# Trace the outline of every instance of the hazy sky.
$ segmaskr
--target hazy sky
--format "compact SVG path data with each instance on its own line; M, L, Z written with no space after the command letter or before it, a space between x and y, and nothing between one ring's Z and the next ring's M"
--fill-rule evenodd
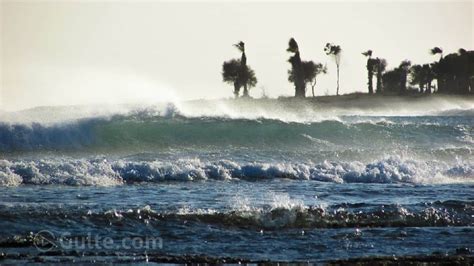
M341 92L366 91L367 76L365 66L366 59L360 53L371 48L376 56L386 58L390 68L397 66L404 58L418 64L437 60L427 52L434 46L441 46L447 53L456 51L461 47L473 50L473 1L415 2L401 1L284 2L167 2L149 1L143 2L121 1L0 1L1 74L0 109L16 109L42 105L59 105L143 101L152 102L162 100L232 97L233 86L222 83L221 66L223 61L241 56L232 45L240 40L245 41L249 65L255 70L259 83L251 92L251 96L260 97L263 87L269 96L294 95L294 88L287 80L288 61L287 44L290 37L295 37L299 43L302 59L327 63L329 74L318 78L317 94L335 94L336 77L335 64L322 50L326 42L333 42L342 46Z

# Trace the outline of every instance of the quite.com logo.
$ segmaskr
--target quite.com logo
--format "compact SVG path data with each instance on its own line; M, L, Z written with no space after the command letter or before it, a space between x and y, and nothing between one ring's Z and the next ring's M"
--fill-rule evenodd
M119 239L115 239L110 237L103 237L96 235L88 234L85 236L73 236L68 232L60 234L57 238L53 232L46 230L42 230L35 234L33 241L34 246L41 252L46 252L54 249L59 250L136 250L151 250L162 249L163 245L162 237L141 236L127 237Z
M54 248L58 247L55 241L55 237L53 233L47 230L42 230L35 234L33 241L34 246L40 251L43 252L49 251Z

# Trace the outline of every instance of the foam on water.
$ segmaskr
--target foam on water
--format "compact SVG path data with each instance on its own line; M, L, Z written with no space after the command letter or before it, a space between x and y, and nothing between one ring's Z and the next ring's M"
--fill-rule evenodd
M0 161L0 186L17 186L21 184L40 185L56 184L77 186L88 185L101 186L127 184L144 182L184 181L244 179L242 180L263 180L273 178L285 178L303 180L313 180L325 182L348 183L409 183L420 184L466 182L474 182L474 172L472 164L467 163L454 165L435 161L426 161L406 160L397 157L393 157L366 164L358 161L348 162L333 162L325 161L319 164L280 162L282 163L242 163L226 160L211 162L203 162L198 159L188 160L180 160L173 162L149 161L108 161L103 159L91 160L70 160L64 159L29 161Z
M216 224L223 226L237 226L241 228L253 228L274 230L284 228L333 228L356 227L387 227L408 226L419 227L442 226L473 226L474 222L471 215L474 215L474 207L472 202L456 201L444 201L406 205L392 204L382 205L362 203L356 204L344 204L328 206L316 205L306 205L302 202L291 198L282 193L281 198L267 204L244 206L230 206L223 209L201 208L194 208L187 206L169 210L155 210L148 205L141 207L123 209L91 210L84 206L75 208L59 205L46 208L33 205L15 206L0 205L2 216L11 218L28 216L32 219L45 219L45 214L49 217L49 221L60 220L66 217L71 220L89 225L106 222L112 226L126 223L141 227L150 223L162 224L159 221L181 224L187 224L191 222L197 223Z

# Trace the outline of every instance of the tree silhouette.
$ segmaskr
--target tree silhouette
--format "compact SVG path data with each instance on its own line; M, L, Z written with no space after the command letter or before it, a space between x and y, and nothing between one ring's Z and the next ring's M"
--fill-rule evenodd
M473 89L474 85L474 51L467 51L464 49L459 49L458 53L452 53L442 57L439 61L432 64L431 68L438 82L438 93L454 93L459 94L474 93Z
M403 94L407 92L407 86L406 88L407 81L407 77L409 70L410 65L411 67L411 62L407 60L401 62L399 66L382 74L382 79L383 89L384 93L397 94Z
M342 49L341 48L339 45L336 45L329 43L328 42L324 48L325 53L328 55L333 57L335 61L337 69L337 86L336 95L339 95L339 85L340 61Z
M234 45L241 53L242 51L241 59L232 59L223 63L222 72L223 81L234 85L234 96L237 98L240 92L240 88L244 86L243 97L249 97L248 90L253 87L257 84L257 79L254 72L246 63L247 59L245 53L245 43L241 41Z
M298 45L294 38L291 38L288 45L287 52L293 53L294 55L290 57L288 61L292 67L289 71L289 81L294 83L295 87L295 97L305 97L305 78L304 73L303 64L301 60Z
M306 85L309 84L312 88L312 96L315 97L315 94L314 89L316 85L317 79L316 79L319 74L326 74L327 72L327 67L320 63L315 63L312 61L302 61L302 66L303 76L305 91L306 93ZM296 75L295 74L292 68L288 72L288 80L291 82L295 82Z
M432 82L435 77L435 76L434 72L433 72L430 64L425 64L421 67L423 68L423 73L425 80L426 84L426 88L425 93L431 93L432 91Z
M240 87L241 87L238 81L239 79L239 72L240 66L241 64L239 59L232 59L223 63L223 72L222 70L223 81L234 85L234 96L237 98L239 95Z
M375 60L371 58L372 54L372 50L365 51L367 52L362 53L364 56L368 57L366 66L368 73L368 92L369 94L373 94L373 77L375 62Z
M399 68L395 68L395 69L387 71L382 75L382 80L384 92L384 94L396 94L400 91L401 83L401 78L400 80L401 75L401 71Z
M431 93L431 85L432 81L435 77L430 65L431 64L425 64L423 65L414 65L410 68L411 84L414 85L418 85L421 93Z
M430 54L434 56L439 54L441 56L440 57L437 63L433 63L432 65L432 69L436 78L438 87L438 91L442 92L445 90L443 80L444 80L442 71L440 73L439 63L443 58L443 52L442 48L438 47L433 47L435 48L430 49Z
M386 69L387 63L385 59L380 58L376 58L375 61L376 75L377 79L376 88L376 93L382 93L382 79L383 73Z
M430 53L433 55L440 54L441 59L443 56L443 52L442 48L438 47L433 47L435 48L430 49Z
M405 60L401 62L398 68L400 72L400 84L399 91L402 95L403 94L407 92L407 78L411 64L411 61L407 60Z
M419 86L419 90L422 94L424 91L424 87L426 83L426 79L424 75L423 67L420 65L413 65L410 69L410 78L411 76L410 83L413 85L417 85Z
M315 94L314 89L316 85L317 80L317 76L321 74L326 74L327 72L327 68L324 64L324 66L320 63L316 63L316 64L311 61L310 61L308 66L305 67L305 72L309 74L307 76L308 78L307 79L310 84L312 88L312 96L315 97Z

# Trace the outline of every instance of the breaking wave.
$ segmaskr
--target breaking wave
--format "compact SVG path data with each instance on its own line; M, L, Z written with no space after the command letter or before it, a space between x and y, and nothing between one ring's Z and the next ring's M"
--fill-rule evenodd
M9 220L14 220L24 216L41 221L46 219L50 222L65 218L89 225L94 224L101 224L120 225L124 223L131 224L146 225L156 223L158 227L163 222L192 225L192 223L214 224L216 225L271 230L283 228L332 228L377 227L397 227L456 226L474 226L474 202L466 201L455 201L451 200L422 203L403 206L398 204L380 205L363 203L347 204L338 204L331 206L307 206L301 203L268 205L259 207L242 206L219 210L211 209L196 209L182 208L164 211L155 211L148 205L142 208L99 210L91 210L84 206L69 208L65 206L51 206L46 209L28 206L0 206L0 217Z
M77 186L107 186L148 182L218 180L243 180L256 181L277 178L284 178L302 180L312 180L324 182L347 183L409 183L418 184L439 183L474 182L474 167L470 164L457 164L453 165L436 161L429 161L403 160L397 157L393 157L366 164L357 161L349 162L333 162L325 161L319 164L299 163L239 163L234 161L226 160L211 162L203 162L197 159L185 160L184 159L172 162L152 161L126 161L122 160L110 161L104 159L84 160L86 159L72 160L63 159L28 161L12 161L4 160L0 161L0 186L37 185L52 185L50 184Z
M384 143L399 143L403 144L418 143L423 145L428 142L456 144L472 144L474 117L458 117L454 116L449 119L432 117L401 118L377 117L333 117L328 120L301 123L261 118L251 119L238 119L226 117L188 117L171 108L165 112L159 112L144 110L129 114L106 117L85 118L71 121L48 124L36 122L24 123L0 122L0 152L49 151L112 150L116 149L131 150L156 149L173 147L208 146L222 147L224 145L251 147L273 146L289 148L315 144L325 145L338 144L350 147L356 144L367 145L371 143L368 139L379 140Z

